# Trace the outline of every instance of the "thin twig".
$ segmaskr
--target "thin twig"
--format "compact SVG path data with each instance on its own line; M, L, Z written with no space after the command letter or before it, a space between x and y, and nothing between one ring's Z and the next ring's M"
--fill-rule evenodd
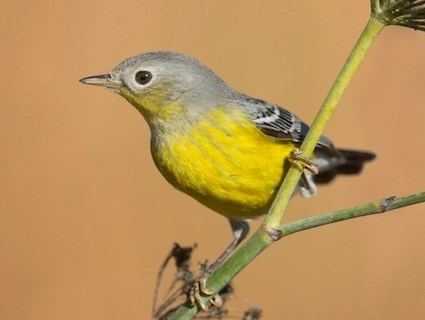
M171 258L173 253L173 248L169 253L164 259L161 264L157 274L155 287L153 296L152 311L152 318L156 317L155 316L157 306L158 298L159 291L163 273Z
M278 228L282 232L281 237L284 237L289 235L295 233L309 229L346 220L385 212L404 207L409 206L423 202L425 202L425 192L422 192L403 197L392 197L347 209L337 211L330 213L307 218L284 224Z
M161 318L162 314L171 307L172 304L178 299L180 295L184 294L193 281L193 275L189 268L189 262L194 248L196 248L196 244L188 247L182 247L176 243L175 244L163 261L160 266L157 276L156 285L154 291L152 311L152 319L156 319ZM164 272L171 259L174 259L177 271L174 279L172 282L172 287L170 287L167 293L179 282L183 282L183 285L177 290L165 297L157 309L159 291L163 275Z

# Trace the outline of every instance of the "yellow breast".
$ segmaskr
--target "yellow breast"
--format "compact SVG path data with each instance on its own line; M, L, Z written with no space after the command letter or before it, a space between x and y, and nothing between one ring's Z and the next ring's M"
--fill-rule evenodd
M274 194L284 174L284 160L294 148L293 144L276 140L263 134L251 121L243 111L237 109L230 111L226 108L216 108L200 121L193 124L185 131L175 135L164 143L152 148L153 157L157 166L168 181L178 189L190 195L208 207L228 217L245 218L257 216L265 213Z

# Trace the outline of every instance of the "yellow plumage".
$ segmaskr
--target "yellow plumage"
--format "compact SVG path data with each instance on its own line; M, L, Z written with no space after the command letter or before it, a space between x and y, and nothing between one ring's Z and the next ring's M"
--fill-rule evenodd
M149 124L152 134L151 150L156 165L167 180L178 189L190 195L207 206L232 220L232 229L247 228L246 224L240 223L235 227L235 221L265 214L280 182L284 176L287 168L287 161L295 147L302 142L309 127L288 110L233 90L211 70L194 59L179 53L167 52L150 52L126 59L108 74L83 78L82 83L104 86L117 92L139 110ZM316 168L305 159L299 169L308 168L308 172L304 171L299 184L299 191L302 196L311 197L316 193L316 183L328 183L338 174L356 174L360 172L364 163L373 159L375 154L367 152L336 149L328 138L321 137L313 160L318 163ZM312 173L318 170L319 174L313 177Z
M264 134L248 119L248 115L239 109L221 107L210 110L201 120L191 125L185 133L177 136L172 136L152 148L152 154L158 168L170 183L177 188L190 195L205 205L226 216L239 219L253 217L264 214L284 173L285 159L295 147L292 143L279 141Z

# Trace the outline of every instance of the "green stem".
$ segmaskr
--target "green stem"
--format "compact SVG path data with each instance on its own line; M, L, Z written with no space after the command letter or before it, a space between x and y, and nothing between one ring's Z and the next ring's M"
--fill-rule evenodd
M317 216L299 220L282 225L279 229L282 233L282 237L298 232L309 229L346 220L384 212L419 203L425 202L425 192L422 192L407 196L396 198L392 197L379 201L373 202L355 207Z
M316 145L344 92L363 59L367 51L380 31L385 27L384 23L372 16L369 20L365 28L329 92L313 122L309 131L300 149L305 156L310 157L314 150ZM278 226L281 222L283 214L287 207L301 175L301 171L292 166L287 173L272 205L263 223L267 226L272 228Z
M418 193L398 198L392 197L347 209L345 209L330 213L299 220L281 225L275 228L281 232L281 237L289 236L294 233L346 220L365 216L373 214L377 214L416 204L425 202L425 192ZM243 247L227 260L208 280L209 285L208 289L213 292L218 292L240 271L256 256L269 246L273 241L265 230L261 228L243 245ZM197 306L193 306L186 304L181 306L172 314L166 319L171 320L189 320L196 316L198 310ZM205 297L205 302L209 297Z
M267 232L273 229L279 229L283 214L292 196L302 172L292 166L285 177L278 191L275 199L260 229L238 250L209 277L206 284L208 291L214 293L218 292L237 274L261 252L274 241ZM322 105L301 147L301 151L307 156L311 156L320 137L335 109L337 104L363 59L367 51L380 31L384 28L385 24L373 16L370 19L337 78L328 95ZM167 318L173 320L192 319L196 314L198 310L197 306L193 306L183 305Z
M187 304L185 304L181 306L174 312L167 317L167 320L188 320L193 319L196 315L199 309L195 306L191 306Z

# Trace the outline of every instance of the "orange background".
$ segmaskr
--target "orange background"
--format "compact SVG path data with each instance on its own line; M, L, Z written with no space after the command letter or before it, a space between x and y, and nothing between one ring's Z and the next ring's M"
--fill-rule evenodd
M123 59L141 52L163 49L181 51L197 57L239 90L289 107L307 122L311 120L368 17L369 1L330 0L288 1L0 1L0 8L0 260L0 320L71 319L149 319L156 270L174 241L184 244L199 243L195 261L214 258L231 238L226 221L167 184L154 167L149 151L149 128L139 114L125 100L102 89L83 86L77 80L83 76L106 72ZM242 272L235 282L237 293L232 309L233 316L254 305L264 308L264 319L424 319L425 315L425 206L416 206L388 214L360 219L312 230L286 238L269 249ZM374 150L379 156L360 177L337 179L336 183L321 189L313 200L295 198L285 217L287 221L326 211L342 208L397 194L406 194L424 190L424 133L425 33L392 27L384 31L374 45L347 92L326 133L340 146Z

